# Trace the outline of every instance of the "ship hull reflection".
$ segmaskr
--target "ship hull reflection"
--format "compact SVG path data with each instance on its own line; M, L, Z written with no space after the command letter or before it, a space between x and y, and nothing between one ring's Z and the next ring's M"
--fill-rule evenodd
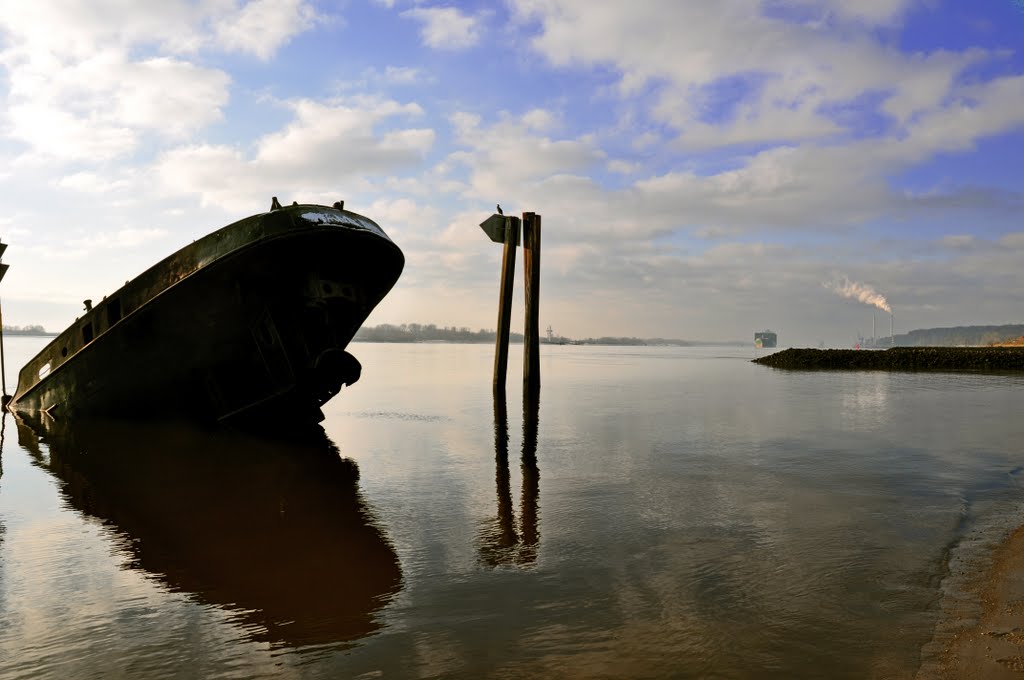
M401 574L396 554L382 530L376 526L358 488L358 469L354 461L343 459L319 426L287 439L266 440L232 432L208 432L179 425L114 422L86 422L72 428L49 421L21 419L18 423L19 444L31 454L35 463L58 478L62 494L77 511L100 519L122 537L128 567L151 574L171 590L189 593L199 601L229 610L251 638L282 646L349 644L381 628L378 612L401 588Z

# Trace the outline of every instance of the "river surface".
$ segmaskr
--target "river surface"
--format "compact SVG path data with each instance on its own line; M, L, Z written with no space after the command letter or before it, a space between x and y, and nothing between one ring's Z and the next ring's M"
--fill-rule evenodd
M0 679L19 678L913 678L936 623L949 559L969 535L990 532L995 541L1024 499L1021 483L1024 377L969 374L783 371L750 364L754 349L542 346L540 404L523 404L518 377L522 348L512 347L507 401L491 399L492 346L450 344L356 344L350 349L363 363L362 380L327 404L323 431L268 438L128 424L34 430L5 415L0 484ZM46 340L7 338L8 391L19 368Z

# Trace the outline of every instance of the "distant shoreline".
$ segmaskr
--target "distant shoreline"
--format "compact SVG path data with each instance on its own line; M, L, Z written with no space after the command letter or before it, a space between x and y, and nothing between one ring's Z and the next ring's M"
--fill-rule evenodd
M749 343L734 341L679 341L675 342L654 340L648 341L643 340L629 341L594 339L558 341L552 342L542 339L541 345L612 346L645 347L747 347ZM360 342L392 344L494 344L494 338L486 339L445 339L441 338L431 339L386 339L356 336L351 342ZM45 332L3 329L3 335L8 336L53 338L60 334L55 332ZM512 337L509 344L523 344L522 337Z
M751 343L714 341L702 342L698 341L658 342L654 341L648 342L641 341L633 342L609 342L582 340L562 342L548 342L542 338L540 345L563 346L610 346L633 347L749 347ZM495 339L481 340L449 339L391 339L387 340L356 336L351 342L358 342L388 344L470 344L487 345L494 344ZM522 339L511 338L510 345L523 345Z

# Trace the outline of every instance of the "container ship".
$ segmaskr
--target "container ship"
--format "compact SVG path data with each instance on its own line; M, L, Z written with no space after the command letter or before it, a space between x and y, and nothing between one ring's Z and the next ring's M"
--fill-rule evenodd
M756 348L773 348L777 347L777 334L769 330L757 332L754 333L754 343Z

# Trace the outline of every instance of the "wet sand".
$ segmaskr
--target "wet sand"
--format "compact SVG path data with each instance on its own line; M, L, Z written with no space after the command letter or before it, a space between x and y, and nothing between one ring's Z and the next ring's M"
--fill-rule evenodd
M1007 539L994 550L986 564L980 564L976 575L970 575L971 564L951 565L951 570L961 570L960 574L952 573L952 577L965 576L963 583L953 605L945 609L933 643L935 658L922 666L919 679L961 680L972 679L1024 679L1024 525L1011 533Z

